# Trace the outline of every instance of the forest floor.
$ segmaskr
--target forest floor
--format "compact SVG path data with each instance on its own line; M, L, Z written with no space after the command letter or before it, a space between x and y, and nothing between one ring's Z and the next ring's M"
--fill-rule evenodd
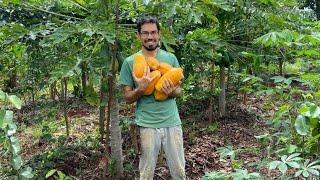
M226 116L222 117L215 116L210 124L208 121L208 100L203 100L181 103L179 107L180 114L183 124L186 165L186 172L188 179L200 179L206 172L217 171L230 172L236 169L248 169L249 172L254 172L266 173L265 168L261 168L259 163L263 156L260 150L261 146L254 136L263 134L269 132L265 122L269 114L264 114L261 100L251 97L247 104L243 105L239 102L227 105L227 112ZM65 138L66 130L64 124L64 119L58 105L51 104L43 106L39 105L35 108L25 108L21 110L19 137L22 145L22 156L26 161L28 165L32 167L39 178L44 177L51 169L56 169L71 177L72 175L78 179L100 179L105 161L105 146L99 142L98 120L99 115L98 108L89 105L82 100L75 99L70 101L69 106L68 113L71 129L69 138ZM139 158L131 142L130 123L134 116L134 107L130 105L120 104L120 114L122 130L125 179L137 179L138 175L138 164ZM155 172L155 179L170 179L170 174L164 159L159 159ZM221 158L216 148L229 146L230 145L235 152L235 158L226 157ZM107 172L109 176L113 171L111 165Z

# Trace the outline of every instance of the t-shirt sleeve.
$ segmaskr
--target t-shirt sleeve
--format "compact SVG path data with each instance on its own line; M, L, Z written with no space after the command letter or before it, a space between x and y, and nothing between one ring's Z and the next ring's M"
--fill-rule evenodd
M180 67L179 63L175 55L173 55L173 67Z
M130 65L127 60L125 60L122 65L120 72L119 83L121 85L126 85L132 87L134 87L134 83L132 75L132 72L130 68Z

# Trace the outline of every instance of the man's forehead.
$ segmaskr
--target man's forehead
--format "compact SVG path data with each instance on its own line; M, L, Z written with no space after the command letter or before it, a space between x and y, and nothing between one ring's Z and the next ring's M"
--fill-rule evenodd
M145 23L147 24L143 24L141 27L141 30L157 30L157 27L155 23Z

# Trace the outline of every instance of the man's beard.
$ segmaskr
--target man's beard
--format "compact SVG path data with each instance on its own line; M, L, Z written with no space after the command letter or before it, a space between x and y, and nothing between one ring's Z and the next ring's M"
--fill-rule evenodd
M158 44L154 46L152 45L148 45L150 46L143 45L146 50L151 51L153 51L158 48L156 47L159 47L159 44L157 43Z

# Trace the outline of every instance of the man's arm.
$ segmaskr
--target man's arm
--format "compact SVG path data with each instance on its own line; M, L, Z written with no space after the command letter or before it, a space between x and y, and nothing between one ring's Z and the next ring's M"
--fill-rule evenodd
M134 89L132 87L128 86L124 86L123 88L125 97L125 101L129 104L131 104L138 100L143 94L143 91L139 90L138 88Z
M152 79L150 76L150 71L149 67L146 67L144 71L144 73L142 77L141 78L137 78L133 72L132 73L133 78L136 83L137 83L138 87L135 89L134 89L130 86L124 86L124 90L125 98L126 102L130 104L138 100L144 93L144 92L148 86L150 82L155 78L153 77Z

